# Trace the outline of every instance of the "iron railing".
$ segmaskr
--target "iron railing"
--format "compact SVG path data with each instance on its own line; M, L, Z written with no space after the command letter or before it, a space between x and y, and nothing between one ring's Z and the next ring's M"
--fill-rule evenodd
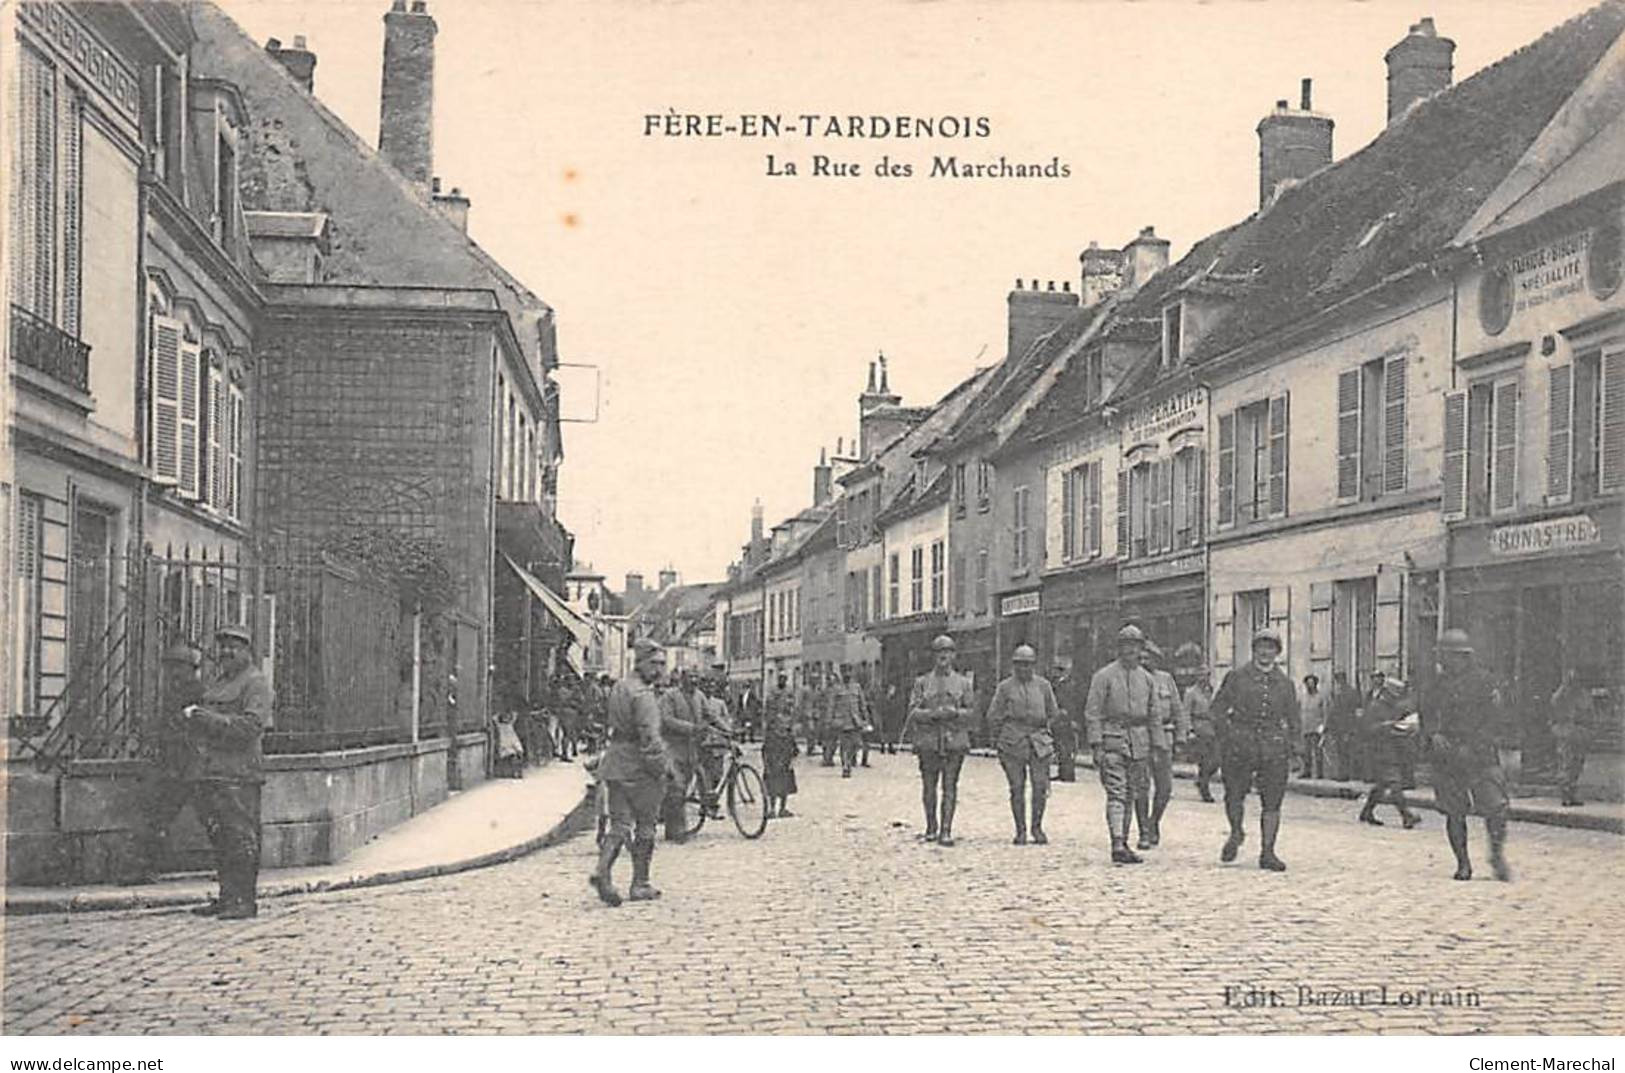
M10 308L10 337L11 349L18 363L41 372L59 382L83 392L89 391L89 359L91 347L48 321L13 303Z

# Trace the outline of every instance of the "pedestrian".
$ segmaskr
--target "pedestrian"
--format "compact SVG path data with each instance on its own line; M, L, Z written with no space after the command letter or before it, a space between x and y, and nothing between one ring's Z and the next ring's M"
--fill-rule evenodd
M574 677L566 677L557 695L556 720L556 758L563 762L572 763L577 753L579 736L584 717L585 696L582 688Z
M798 698L798 715L808 742L807 755L811 757L821 752L823 721L823 693L816 667L808 667Z
M663 714L654 687L664 674L665 654L661 646L646 638L635 642L635 673L616 684L607 702L609 741L596 775L608 788L609 829L600 846L597 868L588 879L601 900L612 907L622 905L622 897L613 884L613 867L622 848L629 849L633 863L633 880L627 897L637 901L658 899L662 893L650 883L656 823L667 785L680 780L662 737Z
M523 744L515 728L516 713L509 711L495 715L495 759L492 773L499 778L523 778L525 755Z
M667 787L664 809L665 839L679 845L688 839L685 811L686 794L696 766L698 739L701 732L702 713L696 695L694 682L687 671L679 672L676 688L666 688L660 695L661 735L675 775Z
M1182 706L1189 735L1188 748L1197 767L1195 783L1201 800L1210 804L1214 801L1210 788L1211 779L1219 770L1219 750L1214 725L1209 711L1213 694L1211 678L1200 646L1188 641L1177 649L1175 655L1176 681L1183 684Z
M832 668L827 672L820 675L821 687L817 704L819 716L819 737L822 754L821 767L835 767L842 738L841 717L836 708L835 700L842 684Z
M1163 653L1153 640L1147 639L1144 647L1145 665L1155 684L1152 703L1153 716L1163 728L1162 745L1152 744L1148 768L1150 778L1149 796L1146 787L1134 799L1134 818L1140 830L1138 849L1152 849L1160 843L1160 821L1171 799L1173 778L1172 761L1174 748L1183 744L1188 736L1188 723L1176 682L1166 668Z
M202 759L200 747L187 732L185 710L202 701L204 690L199 674L200 652L188 642L180 641L166 648L161 659L158 707L153 719L143 728L143 742L151 757L142 785L140 823L137 833L137 859L133 880L138 883L152 882L160 872L171 826L181 811L198 800L198 778Z
M1210 706L1221 748L1221 766L1230 832L1220 854L1223 862L1233 861L1245 837L1244 825L1246 796L1256 784L1261 799L1259 868L1272 871L1286 871L1286 865L1275 852L1288 771L1288 756L1301 724L1295 685L1276 664L1284 645L1274 629L1262 629L1251 640L1251 663L1227 672Z
M695 694L701 717L700 760L705 774L706 796L705 804L710 818L721 819L720 796L722 781L737 729L724 701L725 683L716 677L702 680Z
M1493 872L1498 880L1509 881L1512 875L1504 856L1509 802L1506 779L1493 735L1499 712L1498 696L1487 674L1475 665L1470 637L1464 629L1450 627L1441 634L1438 646L1440 670L1426 703L1421 706L1422 732L1427 743L1437 804L1446 816L1446 836L1457 863L1455 880L1472 879L1466 816L1473 812L1484 818Z
M1050 729L1055 748L1057 782L1076 782L1076 759L1078 736L1075 718L1082 708L1077 702L1077 686L1068 664L1057 663L1051 688L1057 699L1058 710Z
M868 721L867 728L861 737L859 751L859 767L870 767L869 759L872 740L876 742L882 723L880 712L881 694L878 683L872 680L867 670L861 682L868 712Z
M843 664L840 671L841 679L831 689L828 708L835 738L837 739L843 778L850 778L857 759L859 746L863 736L871 726L871 716L866 693L853 677L851 664Z
M900 743L906 719L905 705L896 682L886 683L881 709L883 721L882 738L885 752L889 755L895 755Z
M1326 777L1326 757L1320 747L1326 736L1326 695L1320 691L1320 675L1306 674L1303 678L1303 695L1298 698L1298 710L1303 713L1303 762L1297 773L1307 779L1322 779Z
M1140 798L1148 784L1150 752L1154 744L1166 744L1162 724L1152 711L1156 682L1142 665L1145 637L1137 625L1125 625L1117 634L1117 658L1094 673L1085 706L1086 740L1106 796L1106 817L1113 863L1134 865L1143 861L1128 845L1129 803Z
M273 692L253 660L253 638L246 628L229 624L215 631L218 674L197 703L181 712L186 738L198 746L199 760L195 806L216 856L219 897L213 902L192 912L225 920L251 918L257 916L257 881L261 851L260 805L263 776L262 736L272 723Z
M1028 842L1027 781L1031 780L1031 837L1034 844L1048 844L1043 822L1049 788L1051 760L1056 751L1050 727L1061 715L1050 681L1034 673L1036 655L1032 647L1022 643L1012 652L1012 674L999 682L988 709L987 720L1008 784L1011 812L1015 828L1014 844L1022 845Z
M788 796L795 794L798 788L793 763L800 751L796 739L796 705L785 675L779 674L776 689L765 701L765 721L762 752L764 771L764 787L767 798L767 812L770 817L787 818L794 816L787 807Z
M1352 778L1354 767L1353 753L1358 721L1359 693L1349 684L1347 672L1333 671L1331 688L1323 709L1325 717L1322 745L1328 775L1334 780L1347 782Z
M1385 677L1376 695L1368 700L1364 711L1362 728L1366 752L1372 766L1372 784L1359 816L1361 822L1381 827L1382 821L1375 816L1375 807L1384 800L1391 801L1400 813L1404 828L1408 830L1421 823L1420 817L1410 810L1404 791L1403 765L1409 739L1416 733L1419 723L1414 704L1408 700L1406 684L1400 678Z
M971 681L954 669L956 644L946 633L934 639L932 647L934 665L931 671L916 678L911 689L906 727L910 729L922 782L922 803L927 821L923 839L945 847L953 846L952 826L957 803L958 782L964 759L970 747L969 724L975 708ZM941 786L940 813L938 791Z
M1565 672L1563 681L1551 698L1551 731L1558 754L1561 804L1566 807L1576 807L1584 804L1578 795L1578 786L1587 759L1594 709L1591 693L1581 685L1577 670L1571 667Z

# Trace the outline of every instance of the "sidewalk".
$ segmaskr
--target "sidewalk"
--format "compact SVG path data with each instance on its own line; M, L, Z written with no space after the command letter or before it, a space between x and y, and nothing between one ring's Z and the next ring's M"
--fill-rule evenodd
M588 813L587 778L580 764L552 763L538 769L528 769L523 780L493 779L452 795L444 802L395 827L337 864L270 870L259 876L260 899L368 887L442 875L503 863L557 843ZM199 904L213 897L217 886L207 873L195 873L142 886L9 887L5 896L5 914L18 914L133 909Z

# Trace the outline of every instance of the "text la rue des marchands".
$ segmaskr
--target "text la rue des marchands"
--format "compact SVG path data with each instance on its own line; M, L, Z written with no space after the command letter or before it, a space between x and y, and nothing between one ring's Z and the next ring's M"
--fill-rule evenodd
M667 139L794 139L859 142L923 139L943 141L991 138L993 125L987 116L952 115L930 116L892 115L743 113L739 115L684 113L672 109L664 113L647 113L642 117L643 137ZM886 179L1067 179L1073 174L1069 163L1054 155L1046 159L1012 159L1003 154L992 155L933 152L927 160L899 159L889 152L877 159L860 159L852 152L818 152L802 157L778 149L763 156L762 173L771 178L853 179L865 176Z

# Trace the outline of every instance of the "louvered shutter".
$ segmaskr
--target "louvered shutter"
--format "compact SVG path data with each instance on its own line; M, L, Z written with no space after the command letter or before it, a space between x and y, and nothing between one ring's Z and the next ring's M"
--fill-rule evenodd
M1310 650L1309 657L1312 665L1331 660L1333 651L1332 630L1332 614L1334 587L1332 581L1311 582L1310 589ZM1329 681L1329 676L1322 675L1322 681Z
M1102 495L1101 480L1102 466L1098 461L1087 466L1087 509L1088 555L1097 556L1102 553Z
M35 80L29 99L34 115L35 138L31 162L34 172L33 203L32 296L32 312L54 323L56 319L56 246L57 116L56 112L55 71L41 58L30 66L35 70Z
M181 494L192 499L198 499L202 492L200 477L200 398L201 386L199 380L201 356L200 348L183 340L179 349L179 428L178 451L179 460L178 485Z
M153 315L149 339L150 359L150 378L149 461L156 481L172 484L179 482L181 324L177 321L163 316Z
M1131 550L1129 527L1129 470L1119 469L1117 475L1116 528L1116 554L1119 559L1129 559Z
M1391 675L1402 675L1403 615L1404 574L1391 570L1381 570L1376 577L1375 652L1378 668Z
M62 267L62 329L76 339L81 337L82 306L81 299L82 262L83 178L82 158L84 101L78 94L69 94L65 102L64 115L62 178L63 188Z
M1174 522L1175 484L1175 470L1174 459L1168 458L1161 464L1162 510L1162 546L1165 551L1172 550L1175 544Z
M1403 492L1407 483L1407 415L1408 391L1408 355L1399 355L1388 359L1384 366L1383 391L1383 493Z
M207 372L206 412L203 423L206 441L207 472L203 487L208 505L216 509L224 509L226 502L225 473L226 400L225 381L220 369L209 364Z
M1222 527L1233 525L1235 520L1235 458L1236 416L1234 412L1220 414L1218 421L1217 486L1217 526Z
M1268 409L1269 512L1271 517L1284 515L1287 511L1288 449L1288 396L1284 394L1270 399Z
M1491 502L1492 510L1498 512L1513 509L1516 505L1519 391L1518 380L1506 380L1494 384L1492 428L1492 487Z
M1358 367L1339 374L1337 388L1337 498L1344 500L1357 499L1360 492L1361 470L1361 414L1363 369Z
M1078 545L1077 502L1079 469L1073 468L1063 472L1061 476L1061 498L1062 560L1072 560L1079 552Z
M1213 609L1213 662L1216 681L1222 682L1225 671L1233 665L1234 643L1234 615L1235 599L1233 593L1221 592L1215 594Z
M1573 367L1567 364L1549 368L1548 374L1547 502L1553 504L1569 502L1572 492L1573 432L1572 428L1573 392Z
M1198 546L1203 544L1205 520L1205 467L1206 451L1202 448L1196 448L1193 453L1192 466L1189 475L1189 489L1191 524L1191 546Z
M1601 361L1601 419L1598 435L1600 450L1600 490L1605 493L1625 490L1625 348L1604 351Z
M227 497L226 508L231 518L240 519L243 515L241 500L243 493L243 438L244 432L243 425L245 417L244 395L240 387L232 384L230 392L227 475Z
M1442 512L1445 520L1458 520L1466 517L1468 468L1467 464L1468 442L1467 431L1468 397L1466 391L1448 391L1444 397L1444 442L1442 468Z
M1287 586L1276 586L1269 589L1268 624L1281 635L1283 647L1278 660L1283 669L1288 669L1289 676L1295 678L1299 676L1291 672L1289 659L1291 651L1291 589Z

